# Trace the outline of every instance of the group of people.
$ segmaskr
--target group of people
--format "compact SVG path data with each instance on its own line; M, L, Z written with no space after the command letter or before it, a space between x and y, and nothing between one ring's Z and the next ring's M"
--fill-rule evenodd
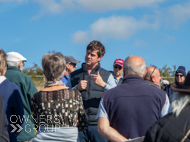
M111 141L118 142L127 141L133 139L148 142L167 142L190 141L190 120L188 116L188 112L190 108L190 72L186 75L185 67L181 66L176 70L174 83L163 87L164 91L160 89L160 83L161 79L159 69L155 66L146 66L144 59L138 56L129 56L124 60L119 58L114 61L113 66L113 71L108 71L102 68L100 63L105 53L105 46L99 41L94 40L89 43L86 50L85 61L79 69L75 70L79 61L71 56L64 56L59 52L48 53L43 56L42 61L43 72L47 81L43 89L38 92L30 77L21 72L24 64L27 59L17 52L10 52L6 54L1 48L0 53L0 116L2 121L0 123L0 141L21 142L40 142L44 141L51 142L61 141L66 142L106 142ZM35 136L35 129L37 132Z
M30 77L20 71L22 71L24 64L24 63L27 59L23 57L23 56L16 52L10 52L6 54L1 48L0 53L0 95L2 98L4 102L4 107L3 105L5 116L6 114L6 122L3 126L7 125L7 130L9 135L5 135L1 137L4 137L2 141L6 141L10 140L10 142L24 141L32 139L34 136L34 127L32 119L29 117L32 115L31 108L31 101L34 94L38 92ZM25 131L21 130L24 128L28 129ZM5 130L2 134L7 133Z

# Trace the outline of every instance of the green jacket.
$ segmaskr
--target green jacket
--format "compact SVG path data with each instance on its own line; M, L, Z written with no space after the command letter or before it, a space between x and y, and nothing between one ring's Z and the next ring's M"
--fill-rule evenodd
M13 82L13 83L17 84L20 90L24 108L24 112L25 118L24 127L20 134L17 137L17 141L26 141L32 139L34 136L34 130L33 119L31 109L31 100L34 94L38 92L35 86L30 77L29 77L25 74L20 71L20 69L14 66L9 66L5 75L5 77L9 79L9 81ZM17 121L21 121L23 120L19 120Z

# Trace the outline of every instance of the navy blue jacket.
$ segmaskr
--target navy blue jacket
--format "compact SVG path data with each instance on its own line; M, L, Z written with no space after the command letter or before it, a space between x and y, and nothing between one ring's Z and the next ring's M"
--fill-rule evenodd
M9 137L7 129L7 121L4 110L4 103L2 98L0 94L0 121L1 119L0 124L0 142L9 142L9 140L10 142Z
M105 91L103 95L104 97L104 103L105 109L109 117L110 125L110 126L114 128L121 134L127 138L132 138L144 136L147 130L152 124L158 120L159 120L162 108L165 102L165 95L164 91L161 90L147 84L141 77L137 76L128 76L123 79L123 80L122 84L112 89Z
M24 110L23 105L21 97L18 86L15 84L11 82L7 79L0 84L0 95L2 96L4 103L4 107L8 123L8 129L10 140L12 142L17 142L16 137L19 134L17 133L13 133L19 130L19 128L14 124L19 124L17 125L22 126L22 123L25 121L23 120ZM18 128L15 131L13 129L15 129L10 125L13 124L13 125ZM10 132L13 130L14 131L14 132Z

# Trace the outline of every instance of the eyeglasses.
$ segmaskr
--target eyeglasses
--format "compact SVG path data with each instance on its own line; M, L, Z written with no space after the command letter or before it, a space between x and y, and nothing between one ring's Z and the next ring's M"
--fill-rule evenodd
M74 67L76 66L76 63L68 63Z
M174 76L179 77L183 77L185 75L179 75L177 74Z
M158 67L154 66L151 67L155 67L154 68L150 76L151 79L152 77L153 72L154 74L155 69L158 69L156 68Z
M25 61L22 62L23 66L25 65L24 62Z
M116 65L114 65L114 68L117 69L117 67L120 71L122 68L123 67Z

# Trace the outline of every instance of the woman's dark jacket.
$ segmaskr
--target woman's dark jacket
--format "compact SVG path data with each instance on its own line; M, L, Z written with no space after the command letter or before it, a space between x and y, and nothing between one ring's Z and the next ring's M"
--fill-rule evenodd
M145 136L144 142L182 142L180 141L184 138L184 142L190 142L190 102L181 112L177 117L174 114L170 113L164 117L162 118L152 126L149 128ZM186 136L188 137L185 138L185 135Z

